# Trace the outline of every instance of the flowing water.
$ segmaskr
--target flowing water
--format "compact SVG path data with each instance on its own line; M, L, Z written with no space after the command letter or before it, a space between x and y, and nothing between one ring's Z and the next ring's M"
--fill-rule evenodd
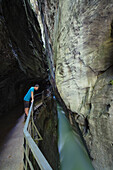
M93 165L92 167L91 161L81 140L79 135L74 132L70 124L65 116L65 114L61 107L58 104L57 108L58 112L58 149L59 147L60 160L61 170L94 170Z

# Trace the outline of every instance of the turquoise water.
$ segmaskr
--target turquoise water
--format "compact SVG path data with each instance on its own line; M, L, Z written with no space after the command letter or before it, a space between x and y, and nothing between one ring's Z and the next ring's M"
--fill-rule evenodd
M75 133L72 128L69 122L65 116L65 114L60 106L57 103L58 117L58 146L60 157L60 169L63 170L94 170L94 169L84 146L78 134Z

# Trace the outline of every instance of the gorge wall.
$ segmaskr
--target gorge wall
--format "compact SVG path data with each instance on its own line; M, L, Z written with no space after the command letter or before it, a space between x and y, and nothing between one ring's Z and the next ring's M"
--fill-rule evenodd
M40 0L42 1L38 1L39 6L42 16L44 19L44 28L46 24L46 26L51 44L53 49L53 55L55 67L55 74L56 84L59 92L63 100L68 108L72 111L76 121L77 121L85 139L92 158L95 169L100 170L111 170L113 166L113 99L113 88L111 84L110 85L110 80L113 79L113 1L111 0L108 1L104 0L91 0L93 1L85 0L76 1L68 0L63 1L51 0L44 0L46 1Z
M113 61L112 57L113 51L113 1L111 0L67 0L63 1L59 0L37 0L38 2L43 21L48 55L53 55L53 61L55 72L56 85L60 94L68 109L72 111L75 119L78 123L91 155L95 169L100 170L111 170L113 166L113 91L113 87L110 83L110 80L113 79ZM24 94L25 86L29 86L29 82L41 81L42 82L46 80L47 76L47 59L44 52L40 29L35 14L30 8L29 1L25 0L4 0L0 2L0 61L1 65L0 70L1 79L0 84L1 99L0 113L7 111L14 106L21 99ZM49 53L51 46L52 48L52 53Z
M5 114L3 113L7 112L20 102L23 95L23 91L24 87L22 82L25 80L27 80L27 78L23 72L20 68L17 60L14 51L12 47L12 44L7 27L6 28L6 23L1 10L1 3L0 6L0 95L1 93L0 102L0 115Z
M8 111L21 102L23 102L23 98L28 89L31 85L33 86L35 82L37 83L41 82L41 88L43 89L42 85L47 77L47 61L45 57L43 46L40 29L36 17L27 1L10 1L4 0L6 1L0 1L0 65L1 63L0 72L0 76L1 74L0 81L0 91L1 95L0 99L1 103L0 108L0 115L1 115Z

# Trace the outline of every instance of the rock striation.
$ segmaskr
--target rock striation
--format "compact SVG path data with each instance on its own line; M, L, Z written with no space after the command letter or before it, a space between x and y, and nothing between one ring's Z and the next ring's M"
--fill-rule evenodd
M47 26L49 38L52 46L53 52L53 58L54 60L56 85L61 96L67 107L72 111L75 116L75 119L78 123L85 139L93 160L94 165L95 169L100 170L106 169L111 170L113 166L113 148L112 144L113 138L112 132L113 126L113 103L112 99L113 93L113 88L109 83L112 78L113 80L113 10L113 1L111 0L108 1L104 0L93 0L91 1L87 0L73 1L69 0L61 1L52 0L50 1L46 0L44 1L38 1L42 14L44 18L45 25Z

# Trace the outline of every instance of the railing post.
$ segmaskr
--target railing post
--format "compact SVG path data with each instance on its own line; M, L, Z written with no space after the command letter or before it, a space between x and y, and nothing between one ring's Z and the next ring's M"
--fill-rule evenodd
M31 119L32 127L31 125L32 133L32 137L34 140L34 131L33 118L33 108L32 106L31 115Z
M26 146L25 151L25 155L28 155L28 149L27 140L26 142ZM26 157L25 164L25 170L29 169L28 168L28 164L27 159Z
M26 148L26 140L24 136L24 142L23 146L24 150L24 159L23 157L24 168L23 169L25 170L25 166L26 158L25 152Z

